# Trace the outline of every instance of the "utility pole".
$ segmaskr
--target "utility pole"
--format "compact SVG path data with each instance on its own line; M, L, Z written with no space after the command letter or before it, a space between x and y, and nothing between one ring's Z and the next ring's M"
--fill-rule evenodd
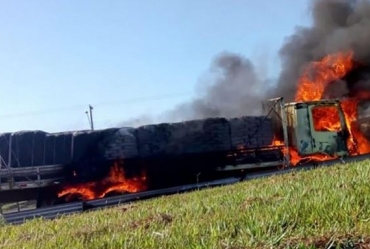
M88 112L89 114L88 121L89 121L91 128L91 130L94 130L94 126L92 112L93 108L90 104L89 106L89 112L88 111L84 112L88 115Z
M90 118L91 126L91 130L94 130L94 126L92 112L93 108L90 104L89 106Z

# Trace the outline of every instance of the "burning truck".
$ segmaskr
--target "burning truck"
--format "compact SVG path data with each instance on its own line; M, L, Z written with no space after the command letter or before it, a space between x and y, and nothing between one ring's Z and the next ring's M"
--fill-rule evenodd
M366 105L370 99L370 92L362 89L357 89L347 96L340 98L327 98L325 90L336 85L339 80L347 78L347 83L356 76L356 70L362 66L354 61L352 51L328 55L319 61L311 63L302 74L298 83L294 102L285 103L283 98L271 99L262 104L266 113L262 116L248 116L229 118L220 117L182 122L147 125L136 128L115 128L93 131L82 131L58 133L48 133L40 131L29 131L0 134L0 203L37 199L38 207L76 200L89 200L117 194L138 192L203 181L223 177L232 174L246 174L267 169L283 167L298 167L303 164L320 162L335 159L370 154L370 147L368 117L359 117L358 110Z

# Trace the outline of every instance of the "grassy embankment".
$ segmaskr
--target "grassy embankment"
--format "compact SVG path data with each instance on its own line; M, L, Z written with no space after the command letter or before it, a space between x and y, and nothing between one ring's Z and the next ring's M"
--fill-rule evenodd
M296 248L327 248L329 244L340 245L344 248L370 248L370 160L341 166L250 181L234 185L155 199L95 212L65 217L54 221L35 220L19 226L4 225L0 229L0 248L148 248ZM356 244L363 247L352 247Z

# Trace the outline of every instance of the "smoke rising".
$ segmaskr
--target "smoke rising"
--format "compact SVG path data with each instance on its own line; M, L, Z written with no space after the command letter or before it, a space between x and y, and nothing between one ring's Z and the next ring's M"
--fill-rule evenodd
M208 117L234 117L248 115L259 115L262 111L261 101L266 98L266 89L271 83L270 81L262 78L258 73L256 66L249 60L240 55L228 52L224 52L217 56L211 64L208 75L211 80L204 81L200 81L197 87L197 91L198 95L191 101L181 104L157 117L143 116L121 123L126 126L137 126L150 123L167 122L176 122L194 119L200 119Z
M354 59L366 65L370 65L370 1L366 0L312 0L310 6L310 12L312 20L312 27L297 27L294 33L286 38L286 41L278 53L281 60L281 72L274 86L271 80L263 79L257 72L256 66L249 60L240 55L229 53L224 53L216 57L211 67L211 72L216 72L216 77L203 88L195 99L183 104L151 121L164 122L174 122L184 120L223 116L224 117L232 117L246 115L261 115L261 100L282 96L288 101L293 101L296 91L296 84L304 68L312 61L318 60L331 53L352 50L354 54ZM351 91L365 88L370 90L370 71L368 67L359 67L333 87L326 89L325 93L331 97L340 97L351 93Z
M274 94L283 96L289 101L293 100L296 88L296 83L304 67L308 65L311 61L321 59L327 54L351 50L353 51L355 60L368 64L370 60L370 2L366 0L351 1L345 0L312 0L311 13L313 23L312 27L298 27L295 33L288 37L286 42L281 49L279 53L282 64L282 71ZM341 84L341 88L339 92L337 88L327 89L328 94L332 96L339 97L349 93L349 83L351 89L357 83L352 81L346 81L345 85ZM369 81L367 77L361 79L362 82Z
M198 119L208 117L231 117L242 116L247 114L252 115L258 115L261 111L261 100L266 97L265 90L268 82L259 76L253 63L249 60L239 55L231 53L224 53L215 58L210 70L214 75L216 79L208 85L202 86L203 90L196 99L191 102L180 105L176 108L167 113L168 118L172 120L191 119Z

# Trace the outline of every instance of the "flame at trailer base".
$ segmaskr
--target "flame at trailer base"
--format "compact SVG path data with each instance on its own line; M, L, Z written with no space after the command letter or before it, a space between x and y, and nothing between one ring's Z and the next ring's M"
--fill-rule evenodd
M304 161L308 162L309 161L324 161L332 159L336 159L338 157L323 154L315 153L317 154L306 156L300 156L298 152L295 148L291 147L288 148L284 147L284 142L280 140L275 136L273 139L272 146L274 147L276 146L281 147L281 152L285 155L289 154L289 158L290 158L289 162L291 166L295 166Z
M109 193L115 192L116 193L133 193L143 191L145 191L147 188L146 182L147 178L145 174L143 176L131 178L127 178L124 171L123 167L118 163L120 162L115 162L111 168L108 176L100 181L94 182L72 184L70 185L65 185L62 190L58 193L58 197L65 197L66 201L68 201L75 196L79 196L83 200L89 200L101 198L105 197Z

